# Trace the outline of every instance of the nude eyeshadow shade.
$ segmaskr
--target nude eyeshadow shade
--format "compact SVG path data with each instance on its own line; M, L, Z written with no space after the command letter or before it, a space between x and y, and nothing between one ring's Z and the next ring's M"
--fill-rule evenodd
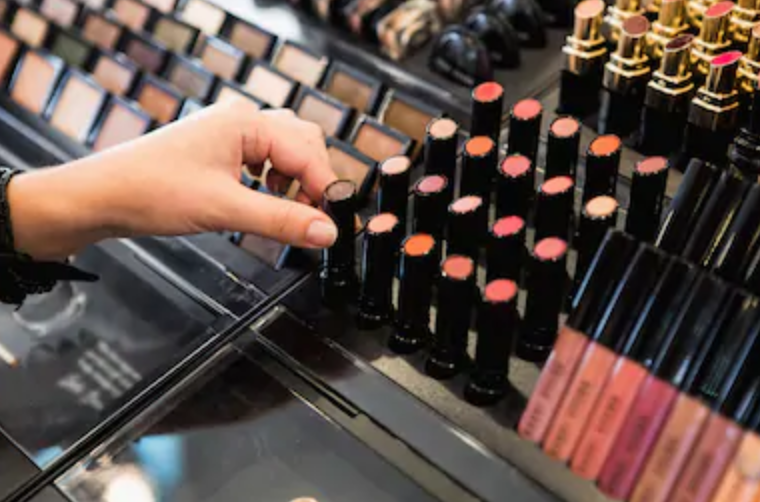
M293 109L300 118L319 125L327 137L341 137L344 133L351 116L351 110L337 100L312 89L302 88L302 91L294 104Z
M357 150L350 145L334 138L328 138L327 143L327 149L331 167L339 179L347 179L353 181L357 188L357 196L360 201L365 200L373 188L377 162Z
M111 8L115 16L119 21L133 30L139 31L144 30L150 20L151 12L150 7L136 0L115 0Z
M102 49L111 50L115 50L123 33L124 27L117 22L95 12L88 12L85 18L81 33L83 38L93 43Z
M272 66L284 74L303 84L312 87L316 87L321 80L323 76L328 63L327 58L318 56L310 52L304 48L290 42L285 42L274 57Z
M425 138L428 124L435 118L441 114L411 98L396 92L386 94L386 99L381 107L380 118L382 122L392 128L405 134L413 139L421 146Z
M95 130L92 140L92 147L94 151L98 152L137 138L148 132L151 125L151 117L138 107L120 98L114 98L108 104Z
M83 4L93 10L100 11L104 9L109 1L110 0L82 0Z
M49 122L54 127L79 143L85 143L93 126L99 115L107 96L107 92L90 78L75 70L71 70L64 78L56 97L47 113Z
M174 11L177 6L178 0L142 0L147 4L163 13L170 13Z
M136 100L145 111L155 120L160 124L166 124L174 120L177 116L180 110L182 103L182 96L177 91L155 78L150 76L145 76L136 93Z
M21 42L10 34L0 30L0 82L6 82L13 69L19 55L21 46Z
M113 94L119 96L124 96L132 89L136 81L138 73L138 67L122 54L115 54L101 53L93 66L92 75L95 80L107 90Z
M257 64L253 68L244 86L244 87L250 94L266 103L273 108L281 108L287 106L290 102L295 94L298 83L279 72L264 64Z
M63 27L71 27L76 21L81 10L81 5L73 0L43 0L39 7L40 12L48 19Z
M271 54L278 38L271 33L259 27L238 19L232 24L227 37L232 44L242 50L254 60L267 60Z
M194 61L183 57L174 56L166 73L167 81L172 84L185 95L205 101L209 95L214 85L214 75Z
M381 90L380 82L367 75L360 73L353 69L340 63L334 63L331 67L322 86L325 92L346 104L359 111L370 114L374 113Z
M220 31L224 23L226 16L225 11L220 8L201 0L189 0L185 6L181 16L184 21L191 25L196 27L207 35L217 35Z
M260 109L266 108L266 104L249 94L236 83L222 80L217 85L210 100L213 103L220 103L236 99L245 99L250 101Z
M63 62L53 56L45 56L35 50L24 53L19 63L10 87L10 96L17 103L33 113L42 114L56 85L63 68Z
M159 74L163 69L168 58L168 52L166 48L141 35L134 33L129 33L124 42L123 52L142 69L150 73Z
M48 21L40 15L28 9L21 8L18 9L11 25L11 30L14 35L28 45L34 48L39 48L43 46L50 30L50 25Z
M207 37L204 42L198 53L198 57L201 61L204 67L220 78L228 80L236 80L241 73L246 63L247 57L245 52L226 41L220 38L214 37Z
M411 139L404 135L381 124L374 119L365 116L358 124L353 136L352 142L353 146L366 155L378 162L381 162L390 157L397 155L407 155L411 145Z
M154 39L161 43L171 50L183 54L190 54L194 47L199 36L200 30L178 19L172 15L166 15L158 18L152 30Z

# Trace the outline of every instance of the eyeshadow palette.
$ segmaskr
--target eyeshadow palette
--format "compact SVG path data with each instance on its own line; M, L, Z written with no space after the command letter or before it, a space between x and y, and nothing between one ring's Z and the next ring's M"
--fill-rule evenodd
M16 13L11 24L11 31L17 37L32 48L41 48L45 43L50 32L51 25L46 19L39 14L27 8L19 8Z
M134 98L147 113L156 121L160 124L166 124L174 120L178 115L182 106L183 98L182 94L162 81L149 75L144 75L137 88L134 94Z
M360 119L355 128L350 142L357 150L371 158L377 162L380 162L390 157L410 154L415 141L409 137L384 125L371 117L364 116Z
M184 6L181 16L184 21L200 30L207 35L217 35L221 30L226 18L226 14L224 10L204 0L188 0Z
M123 96L128 94L133 88L137 80L139 71L137 65L135 64L123 54L118 54L105 52L101 52L92 66L92 74L94 79L107 90L117 96Z
M316 55L304 47L291 42L285 42L280 47L272 59L272 66L279 71L304 85L311 87L317 87L321 81L328 64L327 58Z
M165 73L166 79L169 83L175 86L183 95L203 101L207 99L214 85L215 79L214 75L197 62L180 56L174 56L170 61Z
M419 148L423 143L425 137L428 124L439 115L439 111L422 103L418 100L409 97L397 92L388 92L379 110L378 116L383 123L405 134L414 140Z
M259 27L239 19L235 19L230 26L226 37L234 46L239 48L255 61L264 61L268 60L274 49L277 43L277 37L273 34Z
M22 46L22 42L9 33L0 31L0 83L6 84L17 62Z
M40 13L50 20L54 22L58 25L67 28L72 26L77 22L83 6L75 0L42 0L39 7Z
M210 100L213 103L219 103L234 99L246 99L252 102L260 109L264 109L267 105L263 102L247 93L242 87L235 83L230 81L220 80L218 83Z
M112 97L108 102L98 122L94 128L89 141L94 151L98 152L137 138L147 133L151 129L152 120L150 116L133 103L118 97Z
M337 100L318 91L304 87L303 86L292 107L297 116L303 119L317 124L322 128L326 136L339 138L343 137L349 127L354 112L348 107Z
M81 31L81 36L85 39L101 48L109 51L113 51L117 48L125 30L124 26L117 21L105 15L90 11L86 13Z
M204 67L220 78L228 80L238 80L245 72L248 59L244 51L240 49L228 42L218 37L209 36L205 37L204 41L198 50L197 55Z
M69 70L64 76L45 114L51 125L79 143L85 143L102 109L107 97L107 92L95 82L86 75L75 70Z
M112 11L117 19L132 30L139 32L146 29L150 22L153 14L151 8L137 0L115 0L111 7Z
M89 67L91 62L97 53L96 47L91 43L79 37L75 32L57 28L52 38L50 45L50 52L59 57L67 64L76 68L84 68Z
M9 87L11 98L17 103L33 113L41 115L50 100L64 69L64 63L58 58L44 54L38 51L27 51L20 59Z
M350 180L357 186L357 197L362 204L374 190L376 178L376 171L378 163L352 146L342 141L332 138L327 138L327 149L331 167L339 179L345 179Z
M127 32L121 45L121 50L125 54L143 70L153 74L160 74L164 68L169 58L169 52L166 47L151 39L148 36L133 32Z
M380 81L353 68L341 62L336 62L331 65L322 84L322 88L325 92L360 112L373 115L377 109L384 88Z
M173 15L162 15L156 20L152 30L154 39L173 51L180 54L191 54L201 33L199 29L181 20Z
M245 90L258 99L266 103L273 108L280 108L288 106L295 96L299 84L294 80L263 63L258 63L253 66L244 86Z

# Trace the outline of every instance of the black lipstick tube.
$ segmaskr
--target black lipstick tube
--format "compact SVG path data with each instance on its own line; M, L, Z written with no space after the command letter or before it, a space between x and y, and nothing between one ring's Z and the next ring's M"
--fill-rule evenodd
M491 138L495 144L499 144L503 111L503 100L504 92L502 86L496 82L486 82L477 86L472 92L471 131L471 136L486 136Z
M425 174L430 175L437 174L445 176L449 180L456 180L457 154L458 130L457 124L452 120L448 118L440 118L432 120L427 126L424 150L424 158ZM453 182L449 186L453 191Z
M760 176L760 91L756 86L750 96L751 103L749 119L747 126L742 128L729 147L728 157L732 168L740 173L748 179L758 179ZM760 41L756 44L760 47Z
M342 307L355 297L357 284L357 279L355 269L355 238L356 186L351 180L339 180L330 184L325 190L323 197L323 209L327 215L331 217L337 227L338 235L333 246L323 251L322 268L320 272L320 281L322 297L325 304L332 307Z
M574 216L575 185L569 176L558 176L547 180L541 185L537 193L534 218L535 237L537 241L547 237L557 237L567 240L572 233Z
M447 225L447 256L456 255L461 255L469 257L477 263L479 259L480 249L483 244L487 230L488 220L488 209L484 204L482 198L475 196L465 196L453 202L448 208Z
M536 166L537 155L539 143L541 123L543 114L543 107L537 100L531 99L524 99L515 104L510 111L509 118L509 128L507 150L507 154L521 154L530 159L533 165Z
M403 232L400 220L394 215L390 213L382 213L370 219L365 228L363 246L361 283L359 299L358 324L360 329L375 329L392 321L394 312L392 294L393 279L395 275L396 256Z
M422 178L415 184L413 201L414 207L414 232L427 233L439 240L443 235L446 209L450 202L448 187L449 182L447 178L441 175L430 175Z
M715 255L709 266L717 275L729 281L741 284L743 276L751 265L753 259L760 249L760 185L753 185L750 190L730 228L722 239L720 251Z
M497 174L497 180L496 213L497 217L516 215L527 220L531 199L531 194L534 188L535 174L531 161L525 155L510 155L505 158L500 165Z
M406 225L408 201L409 195L411 162L407 157L401 156L386 159L380 166L379 170L378 209L378 213L391 213L397 216L403 227Z
M619 169L622 143L618 137L613 135L606 135L598 137L590 143L586 156L585 180L583 190L583 200L584 204L594 197L602 195L608 195L614 197L616 193L618 173Z
M631 186L629 207L626 219L626 232L639 240L652 243L655 239L661 216L667 181L669 164L667 159L663 157L650 157L637 163L634 169Z
M580 217L578 236L575 242L575 246L577 253L573 287L571 289L571 297L575 292L583 279L591 262L608 231L615 228L618 216L618 204L616 200L608 196L598 196L586 203Z
M571 117L559 117L552 122L549 128L546 150L545 171L545 178L551 178L557 176L569 176L575 183L576 177L576 170L578 159L581 127L577 120Z
M519 285L522 281L523 264L525 260L526 253L525 244L526 224L524 219L518 216L506 216L496 221L489 232L486 250L487 282L499 279L511 279Z
M498 158L498 154L495 143L488 137L479 136L472 138L466 142L463 151L462 169L459 190L459 196L476 195L482 198L485 204L489 205L491 188L491 180L495 177Z

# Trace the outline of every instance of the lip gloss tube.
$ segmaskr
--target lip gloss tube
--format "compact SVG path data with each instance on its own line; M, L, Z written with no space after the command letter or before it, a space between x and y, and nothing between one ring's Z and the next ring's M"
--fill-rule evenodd
M394 333L389 340L389 348L398 354L409 354L415 352L428 343L431 337L430 328L430 309L431 305L433 280L436 269L436 262L439 252L435 249L439 246L435 238L429 234L417 233L406 238L402 244L399 277L398 304Z
M487 206L490 200L491 180L496 176L496 167L498 162L496 145L489 137L483 136L470 138L465 144L463 154L461 178L459 188L459 196L472 195L480 196Z
M708 339L692 364L684 380L681 391L643 470L630 502L668 502L672 490L698 439L717 395L717 390L703 394L701 389L719 386L724 379L729 367L726 363L731 360L744 342L756 317L756 301L744 293L734 292L728 304L714 324Z
M448 188L449 180L441 175L430 175L422 177L415 185L413 202L414 208L414 231L420 233L427 233L439 240L443 235L446 209L451 201L449 197Z
M411 163L408 157L402 156L395 156L387 159L380 165L379 172L378 207L378 213L391 213L397 216L403 227L406 227L407 212L410 184L410 173Z
M456 180L458 133L459 129L457 123L448 118L437 118L428 123L424 149L424 167L426 175L443 175L449 180ZM453 191L453 183L449 186Z
M581 214L577 239L575 239L575 246L577 253L576 264L574 276L574 286L571 293L575 294L584 279L587 270L600 244L609 230L615 228L618 214L618 203L614 198L607 196L600 196L592 199L586 203Z
M720 249L715 255L709 266L716 274L729 281L741 284L745 271L749 268L753 258L760 250L760 185L755 184L751 188L730 228L722 239Z
M507 393L510 359L520 321L519 313L517 309L518 287L516 283L507 279L497 279L486 284L481 297L477 321L478 332L474 365L464 395L467 401L478 406L494 405Z
M598 481L598 486L603 493L612 498L624 500L629 497L637 482L644 464L650 453L670 412L678 394L680 386L693 358L698 352L707 334L709 326L721 307L727 287L717 279L704 274L697 278L684 309L668 328L666 336L661 340L660 349L651 367L650 374L644 381L616 440L615 446L606 460Z
M536 165L539 142L543 108L540 102L534 99L525 99L516 103L510 111L509 118L509 127L507 149L507 154L521 154L527 157L531 162L532 167Z
M656 286L640 312L627 335L622 338L614 352L619 355L576 450L573 454L571 464L573 472L584 479L596 480L599 475L632 406L641 385L648 374L646 365L647 355L646 349L658 332L663 326L667 327L680 308L688 292L688 289L696 274L696 267L677 258L669 260Z
M717 252L720 241L727 231L733 219L737 214L749 185L728 172L724 172L712 192L706 203L705 207L696 223L695 228L687 242L683 252L685 258L703 267L707 267Z
M556 338L560 313L566 293L567 278L566 263L568 247L566 240L555 237L548 237L537 242L533 250L528 277L527 298L523 328L518 339L516 354L522 359L534 362L543 361L548 357Z
M436 324L429 355L425 368L426 373L436 379L448 379L460 372L468 360L467 350L468 336L476 288L475 265L471 258L459 255L451 255L442 262L440 278L438 282L438 297Z
M491 138L494 143L498 145L500 140L502 115L503 115L503 99L504 91L502 86L496 82L486 82L477 86L472 92L471 133L471 137L480 136L486 136Z
M506 216L497 220L493 225L489 233L486 254L487 281L491 282L497 279L512 279L516 284L521 284L523 265L526 252L525 245L525 231L526 227L525 220L518 216Z
M571 312L565 324L558 333L557 340L545 365L518 425L518 433L522 438L535 443L541 443L558 406L588 344L587 333L592 332L600 319L611 292L636 248L635 241L630 237L618 232L609 232L599 248L579 289L573 299Z
M567 176L558 176L546 180L539 188L536 200L534 220L535 236L536 242L546 237L559 237L567 241L573 228L575 192L575 187L572 179Z
M688 167L676 193L664 216L655 241L656 246L672 254L680 254L702 211L712 189L717 181L719 173L716 169L697 159L692 159Z
M615 197L622 144L619 137L612 135L602 135L595 138L589 145L586 156L585 173L585 178L583 190L583 200L584 204L596 196L605 195Z
M656 61L660 60L663 56L666 46L674 39L679 37L688 31L690 28L686 18L686 0L663 0L657 16L657 20L653 22L652 29L647 36L647 41L649 45L650 56Z
M667 182L669 165L667 159L663 157L650 157L637 163L634 168L631 185L629 206L626 221L626 232L640 240L647 242L653 242L659 225Z
M399 247L402 233L400 220L392 213L381 213L370 219L365 227L362 263L362 276L359 300L358 325L361 329L374 329L392 321L394 312L392 300L392 287L395 274L396 253Z
M487 231L488 221L487 207L485 206L481 197L470 195L455 200L448 208L447 231L447 255L462 255L470 257L477 264L481 248Z
M705 12L701 28L698 37L694 40L692 50L693 69L696 81L701 82L707 78L713 58L731 48L730 27L730 21L734 3L730 1L721 1L710 6Z
M559 117L552 122L549 128L546 151L545 170L545 179L557 176L569 176L575 183L576 177L576 169L579 151L580 133L581 128L577 120L571 117Z
M587 347L544 441L543 446L544 452L551 457L565 462L570 459L582 435L606 383L612 372L617 357L613 349L620 339L625 336L631 324L631 320L636 318L645 304L646 297L651 293L666 257L665 254L647 245L642 245L637 252L616 289L595 331L590 335Z
M356 185L350 180L338 180L327 186L324 193L322 205L325 212L334 222L338 230L338 236L333 246L324 250L322 254L322 267L319 275L321 288L322 299L326 305L337 308L343 306L354 298L358 282L355 269L355 237Z
M535 173L531 162L525 155L508 155L502 162L497 173L496 213L497 217L517 215L526 220L530 207L531 193L534 189Z
M602 82L602 91L597 130L602 134L614 134L625 136L635 132L638 128L647 85L651 72L650 60L646 50L646 36L649 29L649 22L643 15L627 18L623 24L616 51L606 64Z

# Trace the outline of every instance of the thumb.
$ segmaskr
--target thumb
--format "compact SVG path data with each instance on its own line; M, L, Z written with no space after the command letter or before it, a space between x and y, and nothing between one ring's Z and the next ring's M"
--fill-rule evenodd
M235 190L226 191L225 196L226 202L222 225L226 230L255 234L299 247L306 248L329 248L336 240L338 232L334 222L324 213L310 206L252 190L239 184Z

